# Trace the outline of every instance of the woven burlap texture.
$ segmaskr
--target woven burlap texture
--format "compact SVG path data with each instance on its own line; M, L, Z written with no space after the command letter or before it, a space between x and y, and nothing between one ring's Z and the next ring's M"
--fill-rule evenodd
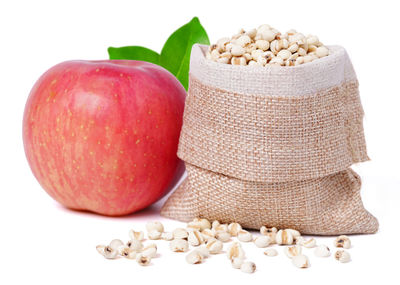
M245 180L264 182L282 182L322 177L345 169L354 163L368 160L366 152L362 123L363 112L357 90L357 82L349 82L307 96L285 97L266 96L261 97L250 94L238 94L206 86L191 75L190 80L190 95L186 102L184 119L177 156L187 162L206 169Z
M162 215L186 221L198 216L229 222L236 221L249 228L258 228L262 225L295 228L309 234L368 233L377 231L378 221L364 209L359 194L359 177L348 169L354 163L368 160L362 124L363 112L358 91L358 83L350 61L344 49L340 47L330 47L331 54L325 58L309 64L292 68L279 67L265 68L254 68L225 65L207 61L204 57L204 46L194 46L191 59L189 93L186 101L184 119L178 152L178 156L186 162L188 178L168 200L162 210Z
M230 177L212 172L186 163L187 178L167 201L162 211L163 216L187 222L196 217L204 217L210 220L218 220L223 223L238 222L245 228L258 229L263 225L274 226L280 228L294 228L305 234L329 235L363 233L373 233L377 231L378 225L376 218L365 210L361 201L360 194L361 181L358 175L350 169L320 178L301 181L269 183L247 181Z

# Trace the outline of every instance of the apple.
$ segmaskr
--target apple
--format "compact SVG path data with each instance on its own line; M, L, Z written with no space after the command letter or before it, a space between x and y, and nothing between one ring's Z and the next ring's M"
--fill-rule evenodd
M173 180L182 174L182 163L176 155L182 121L186 92L184 88L174 76L162 67L147 62L116 60L103 61L69 61L56 65L46 72L36 83L31 91L25 107L23 122L23 138L26 157L34 175L48 194L60 203L71 209L84 210L111 216L125 215L147 207L167 193Z

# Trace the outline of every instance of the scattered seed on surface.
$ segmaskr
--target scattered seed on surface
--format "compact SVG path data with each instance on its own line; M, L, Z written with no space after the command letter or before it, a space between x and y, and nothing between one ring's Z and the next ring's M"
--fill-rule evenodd
M157 248L155 247L148 247L150 248L142 249L144 250L140 253L144 256L150 257L151 258L155 258L157 255Z
M202 234L197 230L192 230L194 231L189 232L188 236L188 240L189 244L193 246L197 246L201 245L204 241L204 238Z
M222 242L226 242L230 241L231 237L231 235L227 232L217 232L215 236L215 238L221 241Z
M152 240L157 240L161 238L162 232L161 232L157 230L152 230L147 233L149 234L147 234L149 239Z
M244 261L240 268L241 271L247 273L254 273L256 269L256 267L255 263L250 261L246 261L245 263Z
M151 261L151 257L143 255L142 253L138 253L136 257L136 261L137 261L139 265L144 266L145 266L149 265Z
M272 239L268 236L259 236L255 238L254 242L256 246L260 248L264 248L271 244L272 243Z
M235 258L245 258L245 254L240 243L236 242L233 242L228 248L227 253L227 257L231 260Z
M220 224L218 220L214 220L212 223L212 228L210 229L216 230L216 229Z
M137 240L131 240L127 242L127 246L131 249L137 252L141 251L143 248L143 243L141 241Z
M201 254L197 251L193 251L186 255L186 261L190 264L198 264L202 262L203 260L203 255Z
M221 252L223 248L223 243L220 241L214 238L212 238L208 240L206 244L206 248L208 249L211 254L217 254Z
M200 233L204 236L203 237L206 241L210 239L211 238L215 238L215 231L210 229L206 229L204 230Z
M330 250L328 246L324 245L320 245L316 247L314 253L317 257L327 257L331 255Z
M336 238L334 242L335 247L348 249L351 248L351 242L349 238L345 235L341 235Z
M336 251L335 255L335 259L341 262L342 263L346 263L351 261L351 259L350 255L347 251L343 250L340 250Z
M149 232L155 230L162 233L164 230L164 228L161 222L157 221L149 221L151 222L147 222L146 227L147 231Z
M110 248L114 250L119 250L117 249L125 244L121 241L122 240L117 239L115 239L111 241L109 245Z
M278 254L277 250L273 248L269 248L270 249L266 249L264 252L265 255L271 257L277 256Z
M163 232L161 235L161 239L166 240L164 241L169 241L173 240L174 236L172 232Z
M137 232L133 230L130 230L129 232L129 236L131 240L136 240L143 241L144 239L144 235L143 231L139 231Z
M194 250L200 253L203 257L204 258L208 258L210 256L210 252L208 248L203 245L204 246L200 246L195 249Z
M114 259L118 257L118 250L116 249L112 249L110 246L98 245L96 248L97 251L106 258L109 259Z
M188 249L189 245L187 241L183 239L175 239L170 242L170 249L174 252L186 252Z
M133 250L131 249L127 246L122 246L124 247L120 247L119 251L119 255L128 259L135 259L137 253Z
M279 230L276 234L276 243L280 245L289 245L293 244L294 239L292 234L290 231L286 230Z
M233 258L231 261L232 267L236 269L240 269L243 263L244 263L244 259L242 258Z
M200 218L201 219L198 219L199 224L200 222L201 228L200 230L202 231L206 229L211 229L211 225L210 221L204 218Z
M297 256L302 254L302 250L300 245L296 245L294 246L285 247L284 249L284 253L290 258L294 258L292 257Z
M236 237L242 228L240 224L235 222L234 223L230 223L228 226L228 231L231 236Z
M237 235L238 240L244 242L249 242L253 240L253 237L251 233L245 230L240 230Z
M220 224L218 225L214 228L213 229L217 232L228 232L228 225L226 224Z
M316 245L316 240L313 238L308 239L310 240L304 240L301 245L307 248L314 248Z
M308 257L304 255L297 255L292 258L292 264L299 268L306 268L310 267L310 263Z
M331 255L329 247L323 244L316 246L317 243L315 238L306 239L302 237L300 232L294 229L283 229L279 230L274 227L269 228L263 225L260 229L261 236L257 236L253 241L253 234L243 229L239 223L221 224L217 221L210 223L207 219L197 218L187 224L187 229L183 228L178 228L170 232L164 232L164 228L162 224L158 222L150 222L146 224L149 239L161 239L170 241L169 246L172 252L187 252L190 246L196 247L186 255L186 261L191 264L197 264L201 263L212 254L217 254L222 252L223 248L223 242L229 242L234 235L240 241L245 242L254 241L254 243L257 247L264 248L276 242L280 245L287 245L296 244L293 246L288 246L283 248L285 255L292 259L292 263L297 267L302 268L307 268L311 266L308 257L302 254L302 246L309 248L314 248L314 254L318 257L327 257ZM130 240L125 244L119 239L113 239L108 246L104 245L100 245L96 246L96 250L104 257L108 259L115 259L119 257L130 259L135 259L140 265L144 266L151 263L151 259L157 257L157 245L153 243L144 246L142 242L145 234L141 231L136 232L130 229L129 234ZM231 261L232 267L248 273L253 273L256 269L256 265L250 261L245 261L245 253L240 242L232 242L228 247L226 252L227 256ZM349 237L341 235L334 239L334 245L339 248L351 248L351 243ZM351 256L346 250L337 250L334 255L335 259L342 263L346 263L351 261ZM278 255L277 249L269 248L264 251L264 255L272 257ZM286 35L277 35L280 37L286 37Z
M176 228L176 229L172 231L174 239L186 239L188 236L188 231L186 229L182 228Z

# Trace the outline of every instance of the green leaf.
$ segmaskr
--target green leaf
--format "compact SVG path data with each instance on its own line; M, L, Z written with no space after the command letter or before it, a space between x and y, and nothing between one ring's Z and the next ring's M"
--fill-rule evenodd
M159 54L152 50L138 46L129 46L117 48L109 46L108 51L110 59L140 60L157 64L167 69L179 80L186 90L188 89L189 64L190 60L190 55L193 44L197 43L209 45L209 40L206 32L200 23L199 18L195 17L192 20L175 31L168 39L164 45L161 54Z
M150 49L144 47L138 46L127 46L125 47L118 47L120 48L110 47L109 46L108 51L110 59L136 60L145 61L160 65L160 55L156 52Z
M190 22L182 26L171 35L165 43L161 52L160 65L168 70L177 77L177 78L185 88L187 91L188 85L189 65L191 49L194 43L206 44L209 45L209 40L205 30L196 16Z

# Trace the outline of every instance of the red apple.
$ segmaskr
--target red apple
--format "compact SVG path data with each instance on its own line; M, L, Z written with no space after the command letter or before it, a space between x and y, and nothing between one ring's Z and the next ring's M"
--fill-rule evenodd
M35 176L43 188L57 201L69 208L90 211L110 216L124 215L145 208L165 195L171 182L181 169L181 162L176 155L183 114L186 91L173 75L161 67L147 62L110 60L112 61L71 61L58 64L46 72L35 84L26 103L23 122L23 136L25 152L30 166Z

